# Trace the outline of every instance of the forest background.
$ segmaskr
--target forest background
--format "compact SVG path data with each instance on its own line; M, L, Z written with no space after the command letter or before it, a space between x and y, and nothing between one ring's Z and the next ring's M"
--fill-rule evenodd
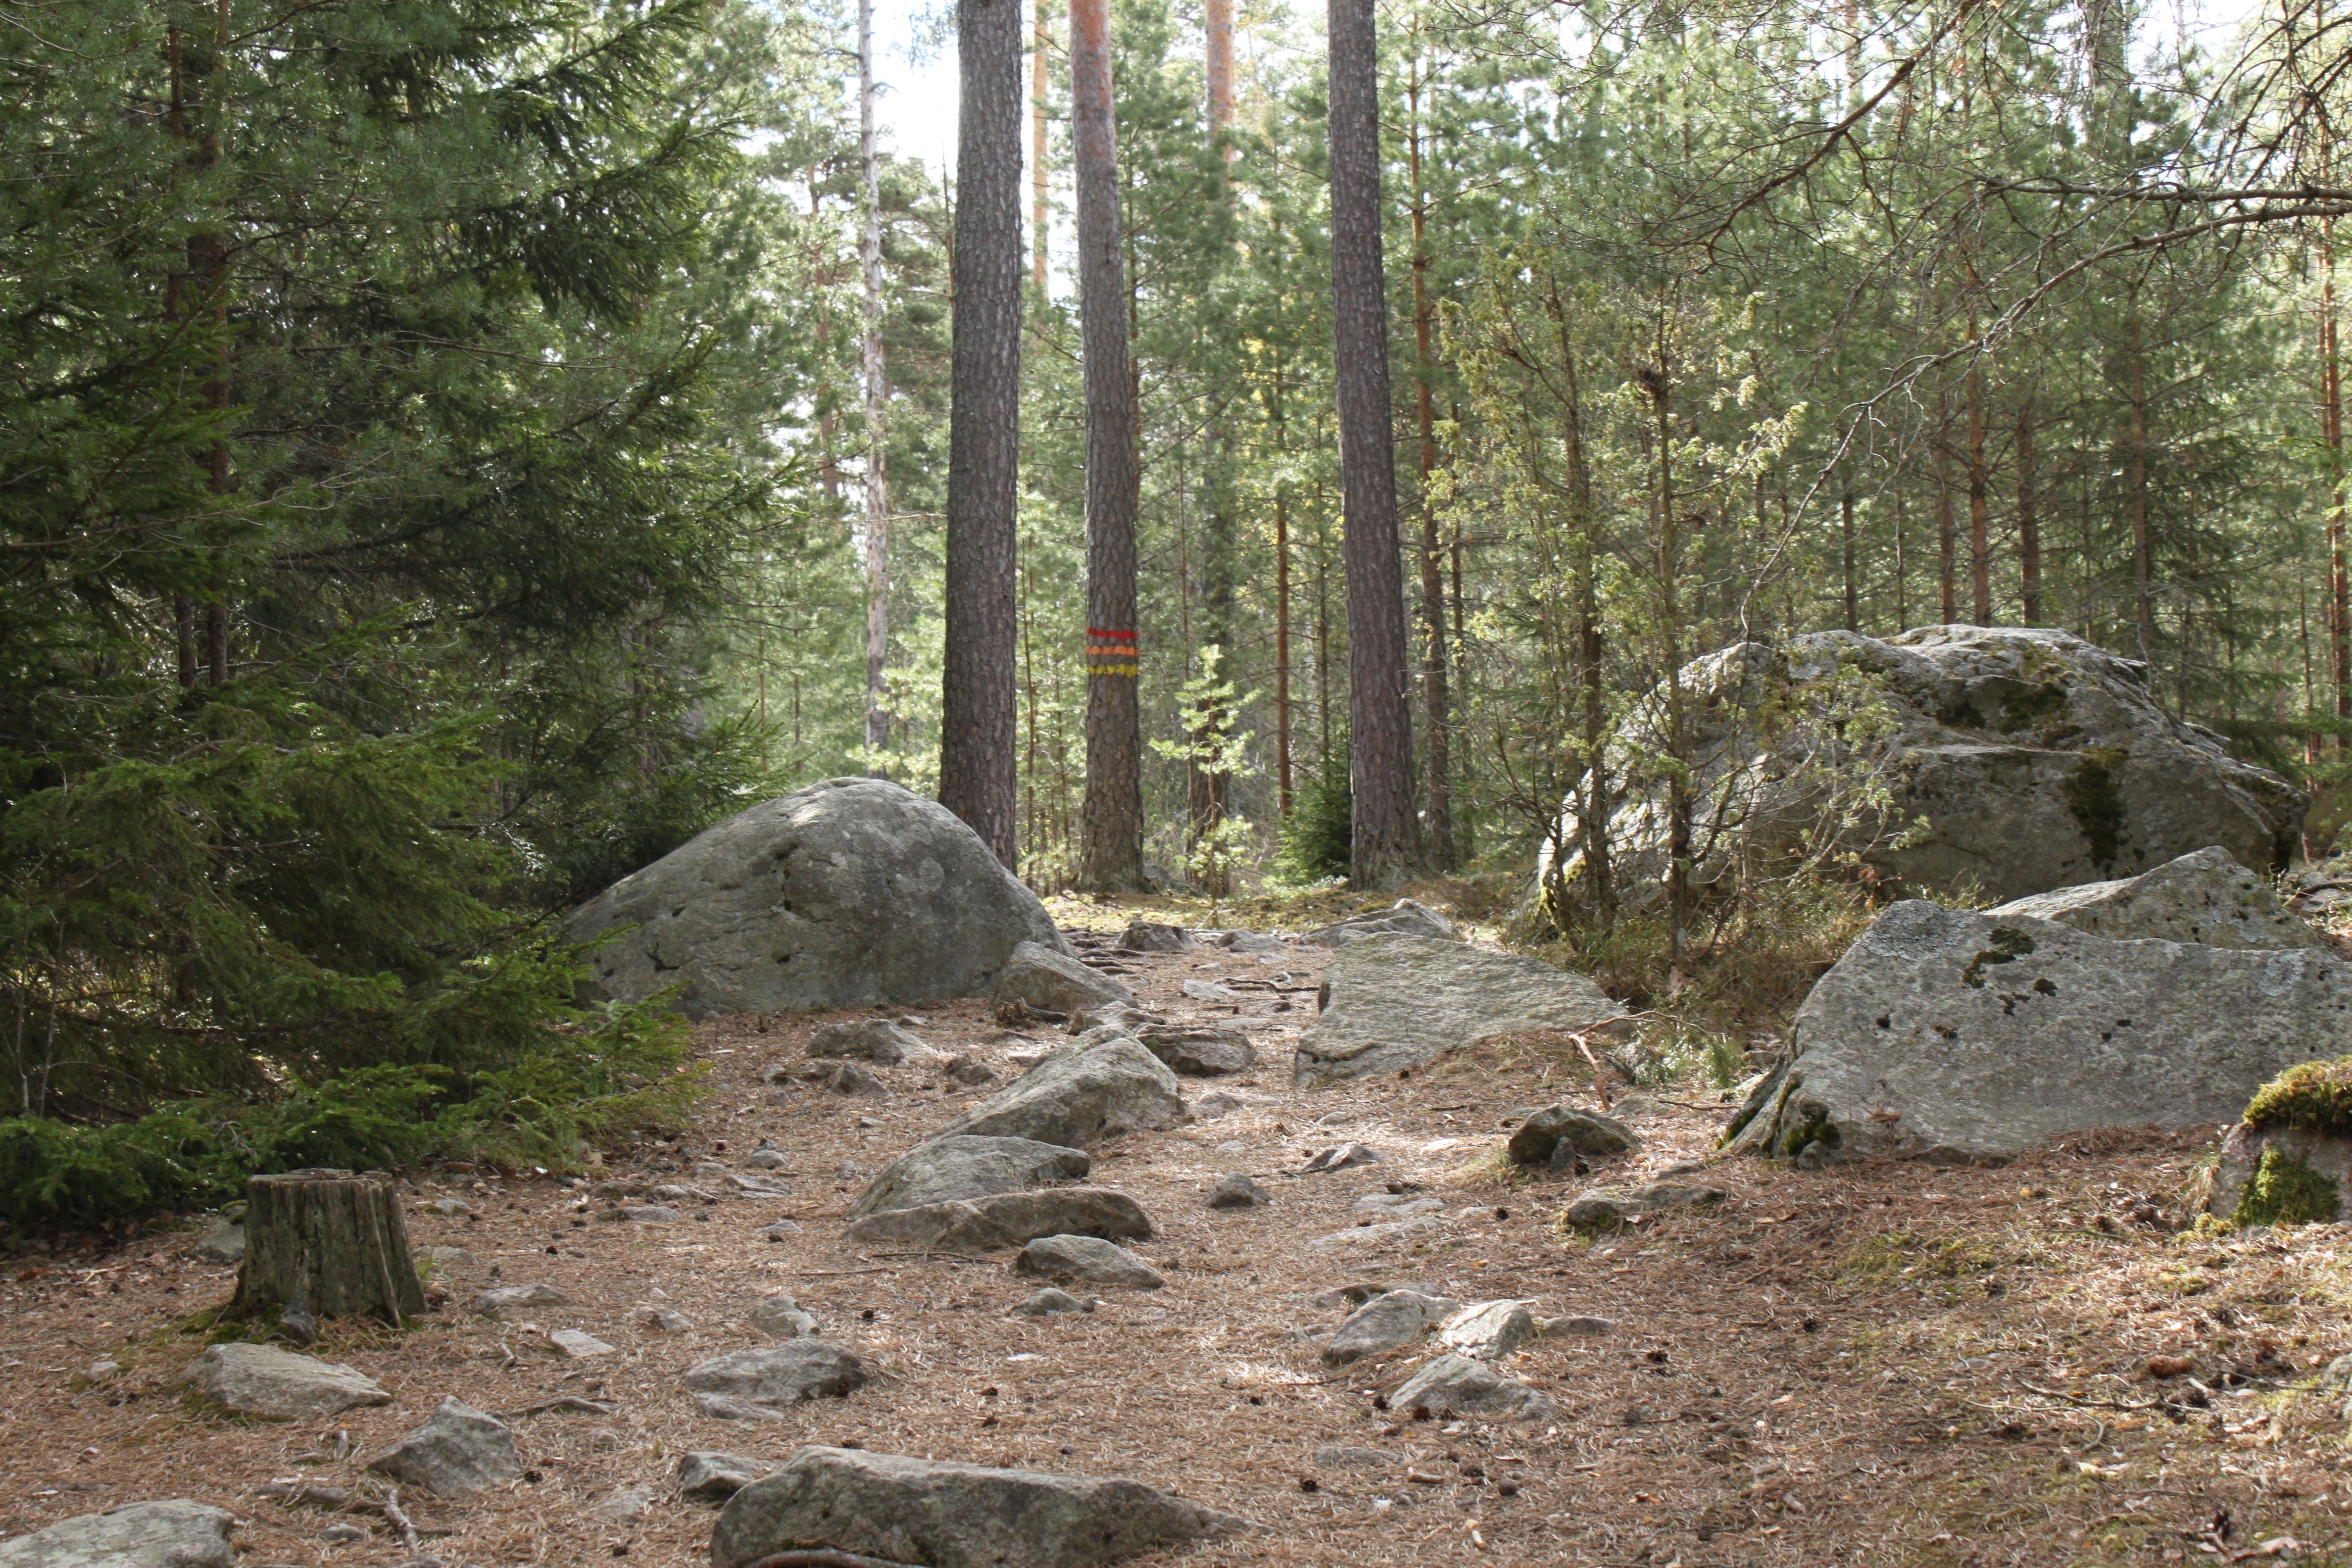
M447 1153L562 1165L604 1131L674 1113L692 1093L675 1024L648 1009L569 1010L574 961L550 918L749 802L845 772L938 785L952 181L861 138L856 11L779 1L8 0L0 5L0 1050L14 1115L0 1126L0 1202L13 1226L101 1222L228 1192L246 1170ZM2290 0L2209 45L2179 18L2118 3L1606 6L1400 0L1379 13L1392 381L1423 845L1430 870L1520 878L1568 793L1660 672L1729 641L1949 621L2060 626L2149 662L2163 703L2322 790L2315 848L2327 848L2352 697L2341 509L2332 119L2352 19ZM1114 0L1111 28L1140 496L1139 567L1147 854L1217 897L1264 876L1307 885L1347 869L1349 716L1320 17L1244 5L1230 113L1212 113L1200 12L1171 0ZM1021 384L1017 868L1048 893L1076 876L1085 749L1085 411L1076 304L1037 237L1066 218L1070 150L1066 16L1043 0L1033 14L1032 259Z

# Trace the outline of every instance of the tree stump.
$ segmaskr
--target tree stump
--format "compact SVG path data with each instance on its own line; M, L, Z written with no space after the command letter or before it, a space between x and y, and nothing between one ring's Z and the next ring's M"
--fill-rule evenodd
M426 1309L395 1190L384 1181L333 1170L304 1170L249 1179L246 1218L247 1249L232 1310L249 1317L277 1310L320 1320L369 1313L396 1327Z

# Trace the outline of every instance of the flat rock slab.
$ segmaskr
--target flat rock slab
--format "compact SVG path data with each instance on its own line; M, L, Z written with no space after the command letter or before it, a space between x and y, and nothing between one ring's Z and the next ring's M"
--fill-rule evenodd
M1517 1421L1549 1419L1558 1413L1551 1398L1507 1376L1486 1363L1455 1354L1445 1354L1427 1363L1388 1396L1391 1410L1411 1413L1426 1408L1433 1416Z
M946 1124L936 1136L1014 1137L1068 1147L1086 1148L1129 1131L1166 1128L1182 1120L1186 1112L1175 1074L1132 1038L1118 1037L1090 1047L1049 1055L1004 1089Z
M1533 959L1490 952L1454 942L1409 935L1377 935L1349 942L1332 960L1324 984L1322 1011L1299 1040L1293 1076L1302 1088L1388 1074L1423 1065L1450 1051L1502 1035L1542 1029L1583 1029L1618 1016L1623 1010L1589 981Z
M2020 916L2060 921L2090 934L2117 940L2154 939L2236 949L2302 949L2332 952L2321 933L2281 903L2270 879L2247 868L2225 849L2213 846L2177 858L2130 879L2084 884L2021 899L1986 912L2001 920Z
M1137 1030L1135 1037L1145 1048L1177 1073L1192 1077L1223 1076L1245 1071L1258 1065L1258 1054L1247 1036L1237 1030L1166 1026L1146 1026Z
M772 1472L775 1468L772 1462L715 1450L693 1450L681 1455L677 1468L676 1483L679 1496L707 1501L721 1501L748 1485Z
M131 1503L102 1512L67 1519L39 1531L0 1543L0 1568L234 1568L236 1555L231 1537L237 1522L236 1516L221 1509L184 1499Z
M1815 986L1795 1017L1790 1058L1754 1090L1734 1126L1738 1152L1844 1160L1875 1154L1956 1163L2003 1161L2073 1131L2152 1125L2168 1129L2235 1121L2256 1089L2295 1062L2352 1054L2352 964L2310 950L2250 951L2157 941L2112 942L2052 921L1960 912L1912 900L1890 906Z
M844 1020L821 1026L811 1037L805 1054L812 1058L853 1058L891 1067L940 1055L914 1035L892 1022L880 1019Z
M1443 914L1412 899L1402 899L1389 910L1355 915L1308 933L1306 940L1336 950L1367 937L1381 935L1411 935L1440 940L1459 940L1453 923Z
M211 1345L190 1364L189 1383L201 1395L236 1414L270 1419L299 1419L331 1415L349 1409L391 1404L394 1395L358 1370L269 1345L245 1343Z
M552 1347L567 1359L583 1359L614 1352L615 1347L583 1331L570 1329L559 1329L551 1332L548 1337Z
M1702 1184L1657 1181L1625 1189L1591 1191L1571 1201L1561 1213L1567 1223L1575 1226L1609 1227L1642 1222L1656 1215L1679 1209L1709 1206L1725 1199L1724 1190Z
M845 1397L871 1380L863 1362L850 1352L820 1339L801 1339L773 1347L741 1350L698 1363L683 1375L682 1382L704 1413L722 1419L752 1421L782 1418L794 1405L823 1397Z
M1062 1285L1079 1284L1106 1288L1155 1289L1165 1286L1165 1278L1136 1254L1111 1242L1086 1236L1054 1236L1030 1241L1011 1267L1015 1275L1043 1278Z
M1084 1568L1235 1532L1248 1524L1123 1478L1078 1477L919 1459L862 1450L804 1447L775 1474L740 1489L725 1505L713 1530L712 1568L746 1568L761 1558L793 1549L828 1549L937 1568Z
M452 1396L444 1398L432 1416L406 1435L400 1444L371 1462L366 1468L405 1486L414 1486L445 1498L463 1498L517 1477L521 1470L511 1429L495 1417Z
M1047 1317L1074 1312L1092 1312L1098 1303L1091 1298L1080 1299L1058 1289L1050 1288L1034 1292L1010 1309L1015 1314L1032 1317Z
M1323 1173L1381 1163L1382 1158L1376 1149L1359 1142L1349 1142L1315 1152L1299 1168L1300 1174Z
M1132 1003L1134 991L1113 977L1105 975L1057 948L1025 941L1017 946L993 989L993 999L1001 1005L1016 1000L1029 1007L1068 1016L1112 1003Z
M1629 1152L1637 1147L1640 1140L1624 1123L1613 1118L1559 1104L1537 1111L1514 1131L1506 1149L1513 1163L1558 1169L1572 1163L1575 1157L1601 1158Z
M893 1244L952 1252L982 1252L1023 1245L1040 1237L1074 1235L1112 1239L1147 1238L1154 1234L1152 1223L1139 1204L1126 1194L1105 1188L1065 1187L896 1209L858 1219L844 1234L844 1240L863 1245Z
M1082 1150L1022 1137L942 1135L925 1142L884 1169L849 1208L851 1217L937 1203L981 1198L1002 1193L1031 1190L1058 1182L1082 1180L1091 1171L1091 1157Z
M1458 1310L1458 1302L1402 1289L1382 1293L1359 1307L1343 1321L1321 1353L1324 1365L1336 1369L1372 1356L1391 1353L1415 1345L1435 1325Z
M637 1000L680 981L679 1010L695 1018L738 1012L792 1011L921 1003L986 993L1024 941L1061 951L1063 942L1038 898L1001 864L978 836L944 807L887 781L846 777L814 784L740 812L607 889L565 920L565 940L586 942L615 929L624 933L592 955L583 1000Z

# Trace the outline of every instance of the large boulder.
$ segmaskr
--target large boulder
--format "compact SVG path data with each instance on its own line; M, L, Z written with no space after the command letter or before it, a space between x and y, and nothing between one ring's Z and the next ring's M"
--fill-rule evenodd
M2279 775L2233 757L2219 733L2167 714L2150 689L2147 667L2053 628L1921 626L1884 640L1837 630L1798 636L1783 645L1738 644L1692 661L1679 674L1697 856L1690 878L1697 899L1737 885L1741 866L1784 866L1809 836L1860 852L1880 875L1915 895L1969 887L1998 901L2141 872L2210 845L2256 870L2284 867L2298 833L2307 799ZM1663 902L1668 856L1667 771L1654 761L1670 755L1662 691L1636 709L1612 751L1608 841L1619 907L1641 912ZM1536 889L1581 900L1593 891L1582 826L1572 800L1559 827L1563 858L1539 866ZM1871 805L1872 784L1886 790L1885 810Z
M1176 1074L1130 1037L1117 1037L1086 1047L1068 1047L1043 1059L1006 1089L947 1123L935 1136L1011 1137L1085 1149L1127 1131L1160 1129L1175 1124L1186 1114Z
M2223 848L2210 846L2129 879L2084 884L2011 901L1987 912L1999 919L2018 916L2058 921L2092 934L2118 940L2158 939L2229 948L2332 950L2319 932L2281 903L2270 879L2247 868Z
M184 1499L128 1504L100 1513L72 1517L34 1532L0 1542L0 1568L232 1568L236 1559L231 1535L239 1521L227 1510Z
M945 808L886 781L845 777L813 785L740 813L608 889L568 917L563 935L574 942L621 933L592 956L583 1000L638 1000L671 984L683 984L677 1005L689 1016L931 1003L988 992L1023 942L1063 952L1064 944L1039 900L999 862L975 833Z
M844 1241L863 1246L891 1244L947 1252L979 1252L1020 1246L1044 1236L1078 1235L1110 1239L1149 1238L1154 1233L1151 1220L1131 1196L1108 1188L1065 1187L892 1209L858 1219L845 1230Z
M910 1151L878 1173L847 1211L853 1218L886 1211L1029 1190L1059 1182L1084 1179L1091 1170L1091 1157L1081 1150L1024 1137L936 1136Z
M712 1568L738 1568L795 1549L832 1551L931 1568L1091 1568L1131 1555L1172 1548L1247 1528L1246 1522L1169 1496L1139 1481L1006 1469L834 1447L803 1447L778 1471L735 1492L719 1515L711 1547Z
M2352 1058L2304 1063L2288 1069L2256 1093L2240 1122L2227 1134L2214 1167L2203 1207L2214 1215L2245 1225L2333 1222L2352 1211Z
M1134 991L1118 980L1097 972L1066 952L1034 943L1024 943L1015 949L996 983L992 994L999 1005L1017 1001L1029 1007L1068 1016L1110 1005L1134 1002Z
M2243 950L2152 940L2114 942L2056 921L1955 911L1916 900L1888 908L1817 984L1794 1019L1790 1056L1752 1094L1733 1125L1738 1151L1838 1160L1876 1154L1950 1162L2000 1162L2074 1131L2149 1125L2171 1129L2233 1121L2263 1082L2299 1061L2352 1054L2352 964L2310 949Z
M1544 1029L1583 1029L1619 1016L1624 1011L1591 982L1533 959L1488 952L1447 940L1388 933L1349 942L1333 957L1323 984L1319 1016L1300 1037L1293 1073L1302 1088L1383 1074L1424 1064L1447 1052L1493 1037Z

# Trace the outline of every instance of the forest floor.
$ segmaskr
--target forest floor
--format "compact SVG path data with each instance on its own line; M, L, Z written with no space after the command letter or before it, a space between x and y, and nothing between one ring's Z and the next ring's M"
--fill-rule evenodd
M1643 1147L1578 1184L1507 1181L1491 1157L1512 1119L1561 1097L1594 1103L1563 1057L1506 1044L1398 1079L1301 1093L1288 1085L1287 1047L1312 1015L1312 990L1238 1004L1265 1060L1257 1072L1196 1086L1247 1095L1243 1110L1102 1148L1092 1180L1136 1195L1161 1226L1142 1251L1169 1276L1162 1291L1111 1294L1094 1313L1033 1321L1006 1311L1033 1289L995 1258L954 1261L845 1248L841 1215L867 1176L985 1091L943 1089L918 1068L886 1069L887 1100L762 1083L826 1017L727 1017L696 1029L711 1088L698 1131L614 1162L604 1175L693 1182L702 1160L732 1168L765 1138L789 1154L793 1200L718 1202L668 1226L594 1221L606 1204L543 1178L442 1172L411 1184L412 1240L464 1247L477 1261L443 1277L448 1305L406 1334L334 1324L312 1352L364 1370L397 1397L321 1426L226 1420L191 1408L176 1387L205 1338L185 1321L230 1294L233 1271L186 1257L184 1235L158 1233L114 1254L16 1261L0 1287L0 1537L135 1500L189 1496L241 1514L244 1567L404 1563L415 1555L383 1531L337 1546L321 1531L351 1520L258 1497L271 1479L367 1488L362 1467L449 1394L500 1413L573 1394L614 1410L514 1415L526 1477L465 1503L403 1500L446 1564L705 1563L714 1510L668 1491L678 1454L705 1447L781 1459L810 1441L1028 1468L1129 1476L1257 1521L1259 1531L1147 1563L1314 1564L1650 1564L2352 1563L2352 1450L2325 1368L2352 1345L2352 1226L2194 1238L2162 1218L2205 1145L2199 1139L2078 1140L1999 1170L1885 1164L1809 1172L1717 1162L1723 1205L1595 1241L1557 1232L1554 1215L1575 1191L1708 1156L1731 1111L1708 1088L1646 1089L1626 1115ZM1338 1320L1310 1298L1363 1279L1615 1321L1604 1337L1538 1339L1511 1365L1557 1402L1558 1419L1527 1426L1419 1423L1374 1407L1402 1362L1326 1372L1301 1330ZM699 1415L677 1380L692 1363L759 1342L744 1316L782 1289L886 1375L863 1392L748 1428ZM1218 952L1124 961L1147 1005L1173 1018L1214 1021L1238 1005L1184 1000L1180 981L1212 974L1312 986L1326 955L1302 947L1261 962ZM1444 1227L1387 1246L1318 1241L1359 1227L1358 1199L1408 1181L1445 1200ZM1016 1049L978 1000L921 1010L923 1037L1007 1068ZM576 1303L499 1324L462 1310L492 1274L502 1284L551 1283ZM1275 1193L1269 1208L1210 1213L1202 1194L1228 1170L1249 1170ZM1347 1138L1376 1146L1381 1164L1290 1178L1305 1153ZM603 1517L598 1500L639 1483L661 1491L639 1518ZM617 1351L566 1363L544 1337L583 1328ZM1332 1444L1379 1451L1379 1465L1326 1468L1312 1457ZM685 1314L693 1331L662 1334L638 1322L649 1301ZM1057 904L1057 917L1114 927L1125 911ZM447 1194L478 1212L444 1218L416 1205ZM100 1355L129 1370L94 1387L81 1374ZM2184 1357L2187 1373L2151 1378L2150 1356ZM780 1243L758 1234L781 1216L803 1227Z

